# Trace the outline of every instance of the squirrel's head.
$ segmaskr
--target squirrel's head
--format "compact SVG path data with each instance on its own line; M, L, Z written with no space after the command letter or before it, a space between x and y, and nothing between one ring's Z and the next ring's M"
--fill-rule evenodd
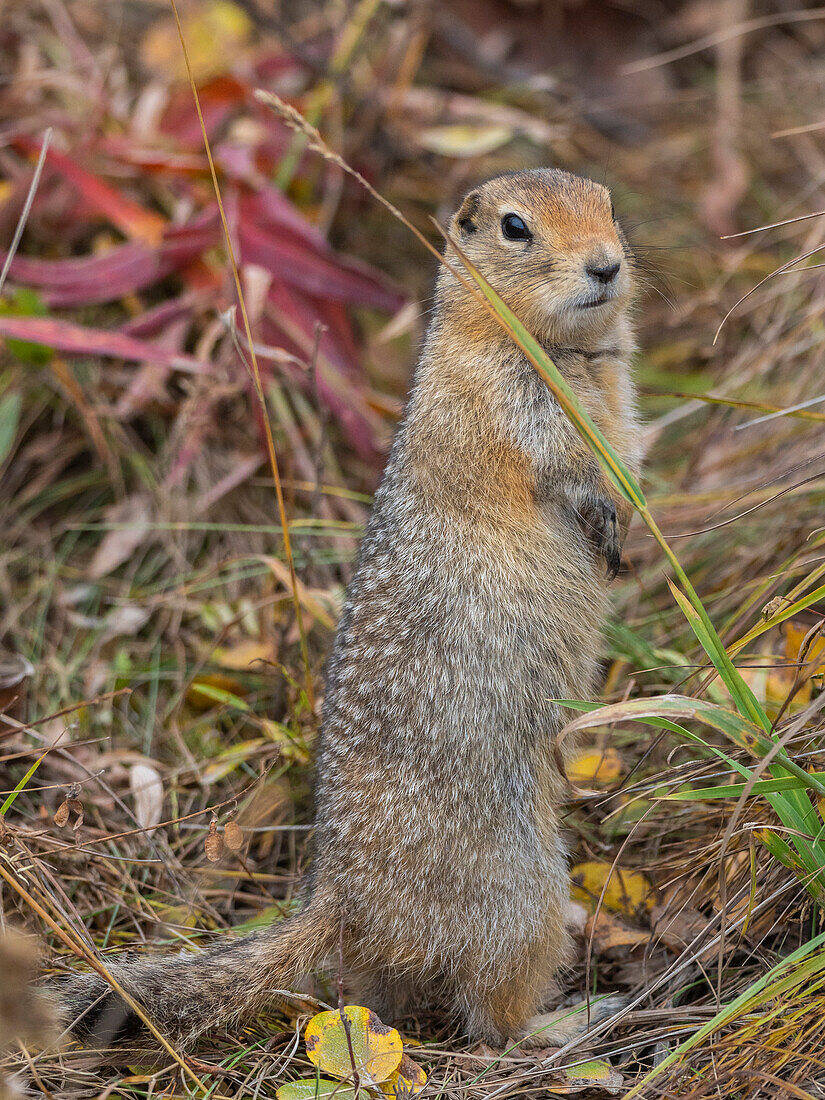
M498 177L469 192L450 222L451 235L512 309L538 337L561 343L606 334L632 298L635 283L633 258L616 218L609 191L598 183L555 169L534 169ZM460 272L462 262L448 244L447 257ZM450 297L460 290L454 279L448 279Z

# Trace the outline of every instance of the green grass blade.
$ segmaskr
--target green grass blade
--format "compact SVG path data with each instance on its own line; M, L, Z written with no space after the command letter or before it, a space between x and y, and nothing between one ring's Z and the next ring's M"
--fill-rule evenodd
M825 952L809 957L825 943L825 933L821 933L788 956L745 990L741 995L725 1006L711 1019L667 1057L625 1094L624 1100L630 1100L641 1095L653 1081L681 1060L684 1055L722 1027L743 1013L783 995L800 985L809 978L825 969Z
M682 791L661 797L666 801L708 801L740 797L745 789L745 783L737 783ZM786 776L767 780L758 780L752 784L749 794L760 795L791 790L802 790L806 787L796 776ZM825 781L825 772L813 772L811 777Z
M660 723L664 717L697 719L717 730L738 747L746 750L757 759L761 759L770 751L775 750L775 743L763 734L760 728L741 715L709 701L675 694L629 700L599 708L571 721L565 728L570 732L618 721L653 719ZM797 777L801 784L821 795L825 795L825 782L806 771L788 756L784 750L779 750L772 765L782 769Z
M825 598L825 584L813 590L755 626L731 647L731 652L735 654L754 640L773 628L814 604Z
M701 614L698 608L673 583L668 580L671 593L681 609L691 628L728 689L741 714L746 715L764 730L770 730L770 723L763 709L759 704L754 694L734 665L724 645L706 615Z
M14 803L18 796L26 786L31 777L33 776L50 750L48 750L38 757L7 797L0 808L0 817L4 816Z

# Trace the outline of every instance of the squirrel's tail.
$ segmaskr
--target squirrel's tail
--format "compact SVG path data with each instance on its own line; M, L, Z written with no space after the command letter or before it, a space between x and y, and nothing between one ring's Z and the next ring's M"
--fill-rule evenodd
M269 1005L295 980L311 971L338 943L340 915L334 900L315 894L299 914L256 933L238 939L222 938L218 944L203 952L181 956L156 955L132 959L109 967L114 978L140 1005L146 1015L161 1032L186 1043L214 1026L228 1025ZM135 1037L141 1031L139 1018L99 975L90 974L73 976L58 990L65 1022L76 1034L103 1046Z

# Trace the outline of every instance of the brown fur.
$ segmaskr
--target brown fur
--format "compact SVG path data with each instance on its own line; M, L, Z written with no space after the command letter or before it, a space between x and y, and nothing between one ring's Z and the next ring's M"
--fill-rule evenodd
M615 570L628 514L607 484L597 462L522 354L454 276L442 270L437 282L436 306L407 409L380 487L330 658L318 763L314 852L304 912L287 923L187 958L151 957L117 966L118 978L164 1028L191 1035L254 1011L331 952L341 931L346 962L367 1003L390 1021L421 1004L446 1003L470 1035L496 1043L523 1032L566 955L567 861L557 812L566 788L555 757L555 738L565 714L552 698L589 696L595 688L600 623L606 607L605 561ZM560 172L537 170L494 179L469 195L450 224L465 250L548 350L598 425L633 470L639 467L640 446L631 376L633 260L602 186ZM84 1009L104 988L94 976L75 979L65 995L70 1010ZM527 242L506 240L500 219L507 212L521 216L533 234ZM621 263L610 285L585 269ZM86 1020L97 1025L113 1007L109 995Z

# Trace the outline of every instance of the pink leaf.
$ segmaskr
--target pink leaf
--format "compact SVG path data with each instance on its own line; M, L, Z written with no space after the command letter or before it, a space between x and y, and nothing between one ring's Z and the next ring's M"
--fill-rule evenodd
M395 312L404 304L404 296L389 286L387 281L366 265L335 254L311 226L301 223L297 211L290 213L282 200L268 193L265 201L242 201L238 236L244 261L258 264L273 273L275 277L315 296Z
M211 366L191 356L167 350L152 344L121 333L95 329L52 318L4 316L0 314L0 336L8 337L43 345L68 354L98 355L135 361L149 361L164 364L189 373L211 373Z
M167 220L154 211L148 210L125 196L109 184L77 163L71 157L50 148L47 159L47 166L52 170L57 171L72 183L90 206L104 216L126 236L150 245L156 245L161 239ZM15 145L30 153L37 151L37 144L28 135L20 135L13 140Z
M104 254L56 260L43 260L16 255L10 269L10 276L14 281L44 290L43 299L53 308L95 304L116 300L152 285L173 272L186 266L215 244L219 238L217 215L213 210L188 225L166 229L160 247L152 248L140 242L130 242L116 246ZM5 253L0 253L0 264L5 257Z
M376 431L377 419L368 407L362 392L352 381L352 369L342 368L341 350L336 346L332 334L328 332L321 341L317 380L319 397L340 423L354 449L367 461L374 461L377 453ZM293 292L284 284L273 281L262 327L264 339L269 344L278 344L308 361L314 342L314 324L319 315L312 304ZM302 382L307 383L306 374L301 374Z

